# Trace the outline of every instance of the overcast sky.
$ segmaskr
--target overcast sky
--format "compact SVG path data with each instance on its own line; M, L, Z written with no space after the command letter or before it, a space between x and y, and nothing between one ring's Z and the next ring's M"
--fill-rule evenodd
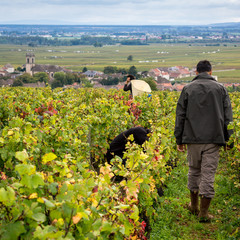
M84 25L88 24L101 25L166 25L170 24L177 25L193 25L230 22L240 22L240 0L153 0L1 0L0 15L0 24L73 24Z

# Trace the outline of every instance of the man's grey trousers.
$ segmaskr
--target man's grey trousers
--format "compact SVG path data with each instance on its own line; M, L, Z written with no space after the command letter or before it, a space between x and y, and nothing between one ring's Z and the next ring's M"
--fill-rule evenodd
M190 191L199 191L199 195L203 196L207 198L213 198L215 193L214 188L214 183L215 175L217 168L219 160L219 145L215 144L187 144L188 153L187 157L189 165L188 180L188 187Z

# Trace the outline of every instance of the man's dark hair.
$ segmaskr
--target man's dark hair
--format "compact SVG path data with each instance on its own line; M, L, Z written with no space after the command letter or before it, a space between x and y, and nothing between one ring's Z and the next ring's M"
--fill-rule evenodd
M206 72L210 72L212 69L211 63L207 60L201 60L203 61L199 61L199 63L197 65L196 69L198 73Z
M130 77L130 80L132 80L136 78L132 75L130 74L126 76L128 77L126 78Z

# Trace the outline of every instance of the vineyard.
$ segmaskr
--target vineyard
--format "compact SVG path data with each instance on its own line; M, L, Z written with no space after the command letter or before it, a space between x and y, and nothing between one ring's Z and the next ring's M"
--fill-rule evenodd
M184 156L176 151L176 147L174 135L175 113L176 103L180 93L162 91L154 92L150 98L144 95L131 100L126 92L114 90L106 91L102 89L61 89L1 88L0 92L1 96L0 115L0 170L1 174L0 191L0 236L2 240L27 239L80 239L84 240L105 239L148 239L150 229L157 217L157 205L165 182L171 175L172 170ZM120 157L115 157L110 165L106 162L105 155L111 141L120 133L134 126L141 126L150 128L152 132L149 140L142 147L129 141L125 155L128 160L124 168ZM222 156L227 157L230 164L229 172L235 182L235 188L240 188L240 145L239 141L240 129L240 93L232 93L231 97L234 116L234 122L229 126L235 130L231 138L234 145L233 149L227 153L223 151ZM115 175L123 176L124 180L118 182L112 181Z

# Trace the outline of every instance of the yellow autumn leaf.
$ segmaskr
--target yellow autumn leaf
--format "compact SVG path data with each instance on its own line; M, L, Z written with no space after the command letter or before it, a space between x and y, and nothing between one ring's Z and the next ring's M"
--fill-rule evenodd
M25 148L23 151L18 151L15 153L15 157L19 160L24 163L25 161L26 163L26 161L29 157L28 153L27 152Z
M63 218L59 218L57 222L58 224L62 226L63 224L64 226L64 222Z
M92 198L92 204L95 208L98 204L98 201L94 198Z
M53 153L48 153L44 155L42 159L42 161L45 165L47 162L50 162L57 158L57 156Z
M11 130L8 131L8 136L11 136L15 133Z
M44 172L40 172L41 177L44 179L45 179L46 174Z
M137 181L138 183L142 183L143 181L143 179L142 178L138 178Z
M75 179L71 179L69 182L72 184L75 184L76 180L75 182Z
M38 198L38 194L37 193L33 193L27 198L32 199Z
M102 166L100 169L100 173L104 176L105 175L109 175L110 178L114 176L113 172L112 174L111 166L109 165L105 165L107 166Z
M44 200L42 198L38 198L37 201L40 203L44 203Z
M131 236L131 240L137 240L137 236L133 236L132 238Z
M50 176L52 175L48 176L47 181L48 179L49 184L50 183L54 182L54 180L52 176Z
M71 178L72 176L71 172L70 174L69 172L67 175L67 178Z
M83 218L81 217L83 217L81 212L79 212L74 216L72 217L73 223L76 224Z
M55 205L58 206L62 206L63 203L56 202Z
M144 159L148 158L148 155L142 152L140 155L140 158L144 160Z
M77 222L75 223L76 225L78 221L79 222L82 218L89 219L89 217L88 217L90 214L90 212L87 211L83 212L77 212L77 214L73 217L73 221Z

